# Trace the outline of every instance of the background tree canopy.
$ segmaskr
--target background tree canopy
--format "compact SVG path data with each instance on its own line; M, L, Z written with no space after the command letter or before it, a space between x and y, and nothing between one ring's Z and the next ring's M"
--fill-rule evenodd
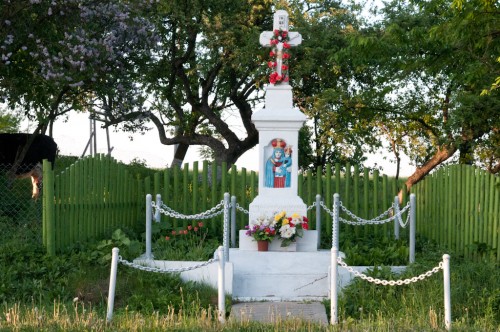
M361 163L366 153L388 142L396 161L403 152L416 162L416 172L406 181L409 187L444 162L476 163L493 173L500 171L499 93L498 82L500 76L499 3L491 0L472 0L388 1L382 9L371 8L371 18L362 13L362 7L346 2L327 0L251 0L241 1L219 0L166 0L142 2L73 0L45 2L34 0L4 1L0 9L0 96L9 108L38 121L37 132L45 132L53 121L73 109L92 112L109 126L113 125L129 131L140 131L152 124L162 144L178 146L172 164L181 164L190 146L204 147L207 156L218 162L234 163L240 156L258 143L258 134L251 120L252 113L262 106L264 86L268 81L267 63L269 50L258 45L260 32L272 29L273 11L285 8L290 14L290 29L302 33L304 43L291 51L291 84L294 90L295 104L311 119L301 131L300 163L302 169L315 168L329 162Z

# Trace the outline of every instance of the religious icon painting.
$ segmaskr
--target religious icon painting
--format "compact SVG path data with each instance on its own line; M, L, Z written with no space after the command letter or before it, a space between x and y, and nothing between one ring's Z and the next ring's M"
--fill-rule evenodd
M286 141L280 138L274 138L266 148L266 155L269 155L265 162L266 162L265 169L265 187L272 188L286 188L290 187L291 177L292 153L292 147L286 144Z

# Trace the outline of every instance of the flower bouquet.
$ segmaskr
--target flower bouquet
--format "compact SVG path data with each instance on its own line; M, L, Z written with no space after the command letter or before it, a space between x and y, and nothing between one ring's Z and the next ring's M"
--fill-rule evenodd
M272 219L268 219L264 217L260 217L250 226L244 226L247 230L245 235L251 236L257 241L264 241L271 242L276 235L276 230L274 226L274 223Z
M303 230L308 230L309 227L308 224L309 221L307 217L301 216L297 213L292 214L291 216L287 216L285 211L282 211L274 216L274 226L277 231L278 238L282 239L281 247L286 247L290 245L290 243L295 242L297 237L303 237Z

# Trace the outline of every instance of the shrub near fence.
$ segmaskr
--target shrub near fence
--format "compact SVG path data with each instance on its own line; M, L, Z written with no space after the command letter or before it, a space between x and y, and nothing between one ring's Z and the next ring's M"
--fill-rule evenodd
M486 172L476 167L465 165L452 165L438 170L414 186L411 191L417 195L417 233L445 245L459 254L469 258L481 258L488 257L500 262L500 177Z

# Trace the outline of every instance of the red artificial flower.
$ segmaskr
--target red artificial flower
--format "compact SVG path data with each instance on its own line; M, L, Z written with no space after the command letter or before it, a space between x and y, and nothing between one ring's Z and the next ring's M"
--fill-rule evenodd
M289 222L289 226L292 227L296 227L294 226L296 225L291 222Z
M274 30L274 35L277 36L278 36L280 31L277 29Z
M288 32L286 31L282 31L282 37L285 38L287 37Z
M282 65L282 70L287 70L288 68L288 66L286 65Z
M276 55L274 51L270 51L270 52L269 56L272 57L274 57Z
M277 75L279 74L276 72L274 72L270 74L269 79L269 80L271 84L275 84L277 81L281 80L281 76ZM279 80L278 78L279 77Z
M281 81L283 77L281 75L277 75L276 78L277 81Z
M303 229L308 230L309 228L308 224L307 223L303 223L302 226Z
M308 223L309 221L307 217L305 216L303 216L303 222Z
M280 42L276 39L272 39L270 42L271 45L276 45Z
M289 59L290 58L290 54L285 52L284 52L282 56L283 59Z
M286 42L283 43L283 48L288 49L291 47L290 44L289 44Z
M283 80L283 82L288 82L289 81L289 77L287 75Z

